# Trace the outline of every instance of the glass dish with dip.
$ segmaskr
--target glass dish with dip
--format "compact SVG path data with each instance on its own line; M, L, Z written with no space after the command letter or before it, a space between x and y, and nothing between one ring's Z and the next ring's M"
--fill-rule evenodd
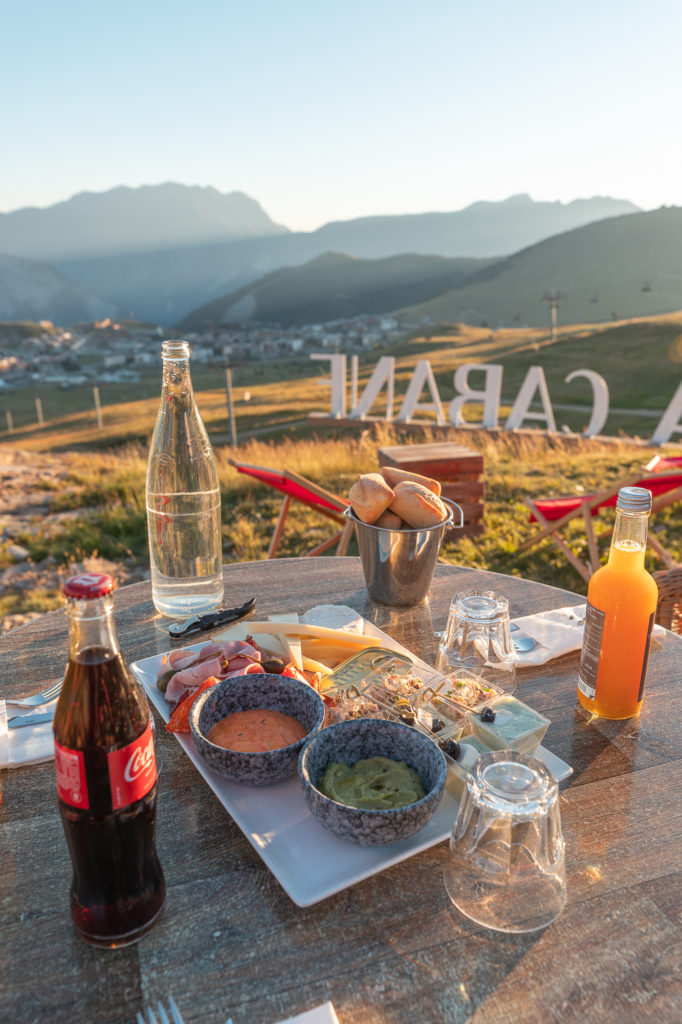
M484 721L479 714L471 715L474 733L492 750L513 749L526 754L533 754L541 742L550 723L549 720L524 703L512 696L503 696L496 699L491 706L494 716L493 721Z

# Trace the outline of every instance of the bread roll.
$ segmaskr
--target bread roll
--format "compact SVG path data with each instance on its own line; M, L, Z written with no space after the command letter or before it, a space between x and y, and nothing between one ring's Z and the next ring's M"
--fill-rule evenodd
M409 481L402 481L395 486L395 496L390 506L390 511L401 517L411 528L423 528L433 526L444 521L448 514L448 510L439 497L426 487L417 482Z
M355 484L350 488L349 497L353 510L358 518L363 522L373 524L391 503L394 498L394 492L379 473L371 473L360 476Z
M403 522L401 518L389 509L386 509L374 523L375 526L390 530L398 530L402 528Z
M440 482L434 479L415 473L388 466L381 467L381 473L388 485L394 489L398 483L404 480L408 480L419 483L426 487L439 497L441 494L441 486Z

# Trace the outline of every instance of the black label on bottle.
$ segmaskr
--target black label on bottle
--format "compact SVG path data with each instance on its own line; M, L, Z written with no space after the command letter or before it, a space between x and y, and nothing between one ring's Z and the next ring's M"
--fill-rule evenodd
M644 652L643 661L638 697L638 704L642 699L646 680L652 635L654 625L655 613L652 612L649 620L646 643Z
M602 643L605 618L605 613L595 608L587 601L586 610L584 632L580 663L578 688L580 692L590 700L594 700L596 692L596 682Z

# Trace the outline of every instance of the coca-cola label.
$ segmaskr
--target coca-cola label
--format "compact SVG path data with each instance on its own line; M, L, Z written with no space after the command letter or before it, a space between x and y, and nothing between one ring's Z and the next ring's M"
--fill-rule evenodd
M67 748L61 745L55 739L55 755L57 790L59 799L70 806L80 809L89 809L89 803L84 756L82 751Z
M123 808L144 797L151 789L156 782L157 776L151 720L145 731L133 742L117 750L108 752L107 756L112 802L112 809L117 810Z

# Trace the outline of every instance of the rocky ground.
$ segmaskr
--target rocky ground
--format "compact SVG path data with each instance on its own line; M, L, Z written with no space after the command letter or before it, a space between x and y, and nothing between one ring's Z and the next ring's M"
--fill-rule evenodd
M118 586L148 578L149 573L145 566L113 563L101 558L91 558L65 566L61 565L51 556L40 562L32 562L29 551L16 539L35 530L37 525L57 524L61 521L79 514L83 510L58 513L51 512L51 495L68 476L68 458L52 454L48 456L4 448L0 452L0 539L11 562L6 568L0 570L0 597L11 593L22 594L39 587L58 592L65 578L80 570L105 572L113 576ZM6 615L0 619L0 633L4 633L38 616L43 613L28 611L24 613Z

